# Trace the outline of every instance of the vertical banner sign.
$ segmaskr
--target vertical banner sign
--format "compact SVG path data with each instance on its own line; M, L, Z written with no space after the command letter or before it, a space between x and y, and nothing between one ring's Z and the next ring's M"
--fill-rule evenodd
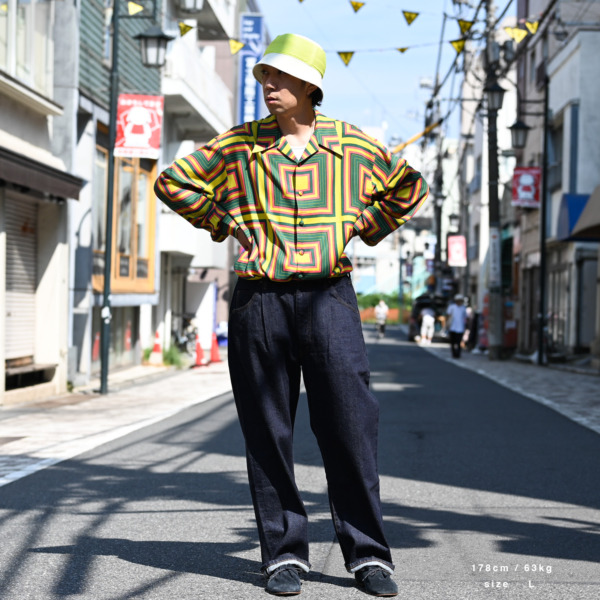
M488 277L488 288L492 290L500 288L502 284L501 273L501 247L500 232L498 227L491 227L489 234L489 254Z
M447 238L447 243L448 265L451 267L467 267L466 237L462 235L449 235Z
M539 208L540 204L541 172L541 167L516 167L514 170L512 186L512 206L518 206L528 208Z
M121 157L134 157L154 159L159 159L164 100L162 96L155 96L120 94L118 99L117 116L117 125L114 155Z
M239 93L238 112L239 122L242 123L258 119L260 115L260 108L262 100L262 95L260 85L253 76L252 70L262 55L264 42L263 29L263 16L259 15L246 13L241 15L240 30L240 41L246 45L239 51Z

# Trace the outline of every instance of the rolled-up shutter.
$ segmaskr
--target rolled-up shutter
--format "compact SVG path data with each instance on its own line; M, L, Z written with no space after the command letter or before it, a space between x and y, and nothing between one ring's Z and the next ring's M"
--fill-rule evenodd
M5 203L6 251L6 360L33 356L35 341L35 305L37 274L36 240L37 236L37 204L7 199Z

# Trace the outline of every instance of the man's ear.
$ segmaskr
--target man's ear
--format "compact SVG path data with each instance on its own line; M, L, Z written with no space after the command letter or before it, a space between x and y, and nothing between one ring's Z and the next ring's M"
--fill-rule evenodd
M307 96L313 95L312 94L313 92L318 89L316 85L312 84L309 83L307 86Z

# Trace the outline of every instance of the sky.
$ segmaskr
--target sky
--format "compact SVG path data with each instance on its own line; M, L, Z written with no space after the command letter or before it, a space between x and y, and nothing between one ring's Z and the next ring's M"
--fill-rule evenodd
M460 39L461 33L457 19L472 20L480 0L464 0L456 5L452 0L364 0L363 6L355 13L350 0L258 0L271 39L282 33L298 33L313 39L326 50L327 68L324 80L324 101L319 110L327 116L347 121L361 128L386 128L385 143L404 141L423 130L425 105L431 97L431 88L421 87L435 80L439 54L439 80L450 74L440 94L440 98L458 98L461 75L451 68L457 53L449 41ZM496 0L497 17L508 6L506 16L516 15L516 0ZM458 130L458 106L445 126L446 134L453 136ZM356 52L346 67L337 52ZM484 10L480 10L474 31L483 31ZM409 26L402 11L419 13ZM444 12L446 16L443 40L440 45ZM451 106L442 104L443 114ZM409 48L402 54L397 48Z

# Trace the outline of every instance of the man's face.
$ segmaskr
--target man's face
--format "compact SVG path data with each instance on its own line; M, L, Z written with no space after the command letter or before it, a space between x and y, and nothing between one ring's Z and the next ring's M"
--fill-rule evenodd
M267 65L261 67L263 96L267 107L270 113L276 116L281 115L289 115L301 112L312 107L310 95L317 87L312 84L301 80L291 75Z

